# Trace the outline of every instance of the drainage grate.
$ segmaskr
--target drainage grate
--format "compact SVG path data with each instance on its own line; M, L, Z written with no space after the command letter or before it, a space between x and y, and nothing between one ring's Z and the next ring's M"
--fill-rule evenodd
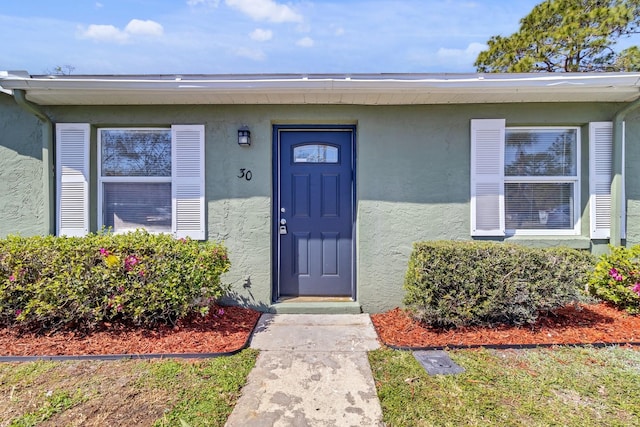
M423 367L429 375L444 375L459 374L465 372L465 369L454 363L445 351L438 350L434 351L414 351L413 354L416 359Z

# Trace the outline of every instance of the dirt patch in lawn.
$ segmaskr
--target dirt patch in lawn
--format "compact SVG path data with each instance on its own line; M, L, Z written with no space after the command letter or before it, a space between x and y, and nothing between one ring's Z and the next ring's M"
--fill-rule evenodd
M381 340L387 345L401 347L442 347L494 345L530 345L575 344L640 343L640 316L634 316L603 303L563 307L547 317L540 318L534 325L517 327L503 325L492 328L476 327L464 327L447 330L433 328L416 321L404 310L398 308L384 313L370 315Z
M178 322L176 326L161 326L155 329L144 329L114 324L103 324L99 330L89 333L83 333L76 331L64 331L48 334L19 332L12 328L0 329L0 356L108 355L121 354L217 353L234 351L244 347L260 315L257 311L240 307L214 307L207 317L194 316Z
M0 420L10 420L15 417L20 417L25 424L35 423L39 426L107 426L150 425L172 407L175 399L167 390L155 388L151 389L142 387L137 383L145 374L144 369L134 369L135 361L107 362L95 362L79 361L66 364L60 369L52 368L38 374L36 382L29 381L15 385L10 389L0 388ZM16 364L16 370L21 368ZM0 426L7 425L0 422Z

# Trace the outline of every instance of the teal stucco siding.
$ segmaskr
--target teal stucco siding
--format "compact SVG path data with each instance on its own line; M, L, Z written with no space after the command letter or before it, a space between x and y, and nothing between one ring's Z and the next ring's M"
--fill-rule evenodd
M637 110L630 113L626 118L625 177L626 219L626 244L627 246L640 244L640 142L640 111Z
M205 124L207 238L224 242L229 247L232 269L224 278L233 285L236 301L265 310L272 301L272 178L273 150L272 131L274 124L356 125L356 268L357 300L366 312L382 311L402 304L404 276L413 241L439 239L470 240L470 119L505 118L508 126L541 125L563 125L580 126L582 139L581 180L581 236L511 238L507 239L529 245L546 246L562 244L597 251L606 248L606 242L593 242L589 239L588 122L611 120L621 104L512 104L397 106L298 105L220 106L213 105L179 106L47 107L46 111L54 122L90 123L94 128L92 135L91 228L97 230L96 128L102 126L167 126L173 124ZM40 129L37 120L13 105L10 97L0 97L0 109L9 112L11 120L1 119L0 162L2 177L0 192L4 202L0 212L0 232L20 231L24 234L45 233L40 205L41 199ZM640 161L640 114L633 112L627 118L626 186L627 204L627 244L640 244L640 179L635 172ZM237 143L237 128L247 124L251 130L252 146L240 147ZM252 180L239 178L241 169L251 170ZM23 210L20 217L12 223L7 221Z
M42 130L39 120L18 106L12 97L0 92L0 238L12 234L19 234L23 236L39 235L48 233L48 226L44 203L42 151Z

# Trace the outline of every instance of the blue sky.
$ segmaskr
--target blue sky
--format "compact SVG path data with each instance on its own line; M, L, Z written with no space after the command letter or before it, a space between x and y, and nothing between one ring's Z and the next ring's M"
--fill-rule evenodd
M473 61L492 35L509 35L518 30L520 21L540 0L169 0L3 0L0 11L0 70L26 70L32 74L47 73L57 66L72 65L74 74L162 74L275 73L355 73L474 72Z

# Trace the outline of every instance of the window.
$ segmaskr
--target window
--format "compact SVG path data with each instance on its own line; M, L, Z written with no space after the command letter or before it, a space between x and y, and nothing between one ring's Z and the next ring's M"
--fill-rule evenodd
M504 162L504 188L505 222L507 234L538 234L542 230L575 230L578 220L579 202L579 128L557 128L506 128L505 135Z
M138 228L143 228L152 232L169 232L178 237L188 237L205 240L204 191L204 125L173 125L169 128L98 128L97 133L97 155L94 163L90 162L91 126L85 123L58 123L56 127L57 235L82 236L89 232L89 218L94 217L98 226L112 227L115 232L124 232ZM97 164L97 182L92 186L89 182L89 164ZM90 212L90 191L97 191L97 212Z
M98 130L99 162L99 198L100 226L109 227L115 232L132 231L141 227L152 232L171 232L172 224L171 185L171 129L111 129L104 128Z
M506 127L505 119L473 119L471 123L471 186L470 196L471 236L544 235L579 235L581 231L580 220L582 209L580 201L581 177L581 127ZM612 128L610 122L590 122L589 127L589 184L590 238L608 238L610 223L610 204Z
M305 145L300 145L293 148L293 158L295 163L338 163L338 148L334 146L323 144L303 144Z

